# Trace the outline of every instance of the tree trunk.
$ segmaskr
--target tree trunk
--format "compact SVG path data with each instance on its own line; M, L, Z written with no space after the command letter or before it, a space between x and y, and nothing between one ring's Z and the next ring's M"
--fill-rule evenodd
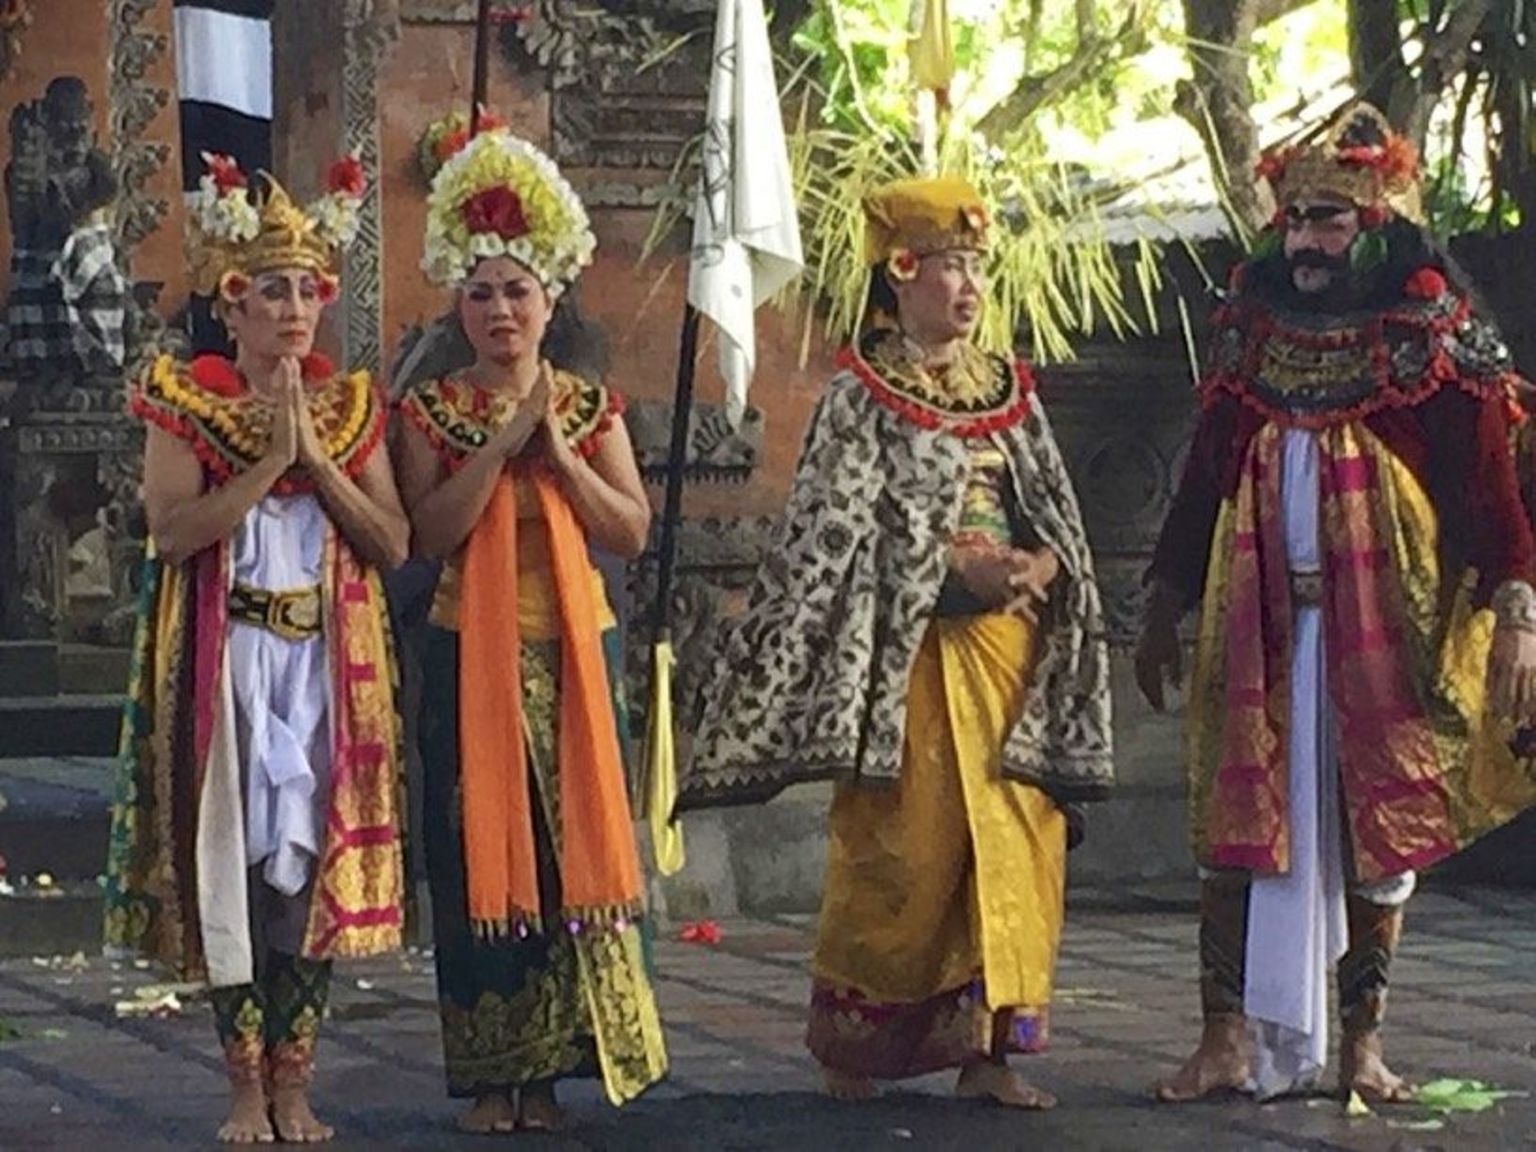
M1275 7L1260 0L1182 0L1195 80L1179 84L1175 109L1193 125L1205 143L1217 187L1222 190L1238 228L1253 231L1263 226L1267 215L1252 174L1259 156L1258 130L1252 114L1254 93L1249 71L1249 53L1259 17Z
M1466 67L1472 43L1492 7L1493 0L1457 0L1439 28L1432 25L1433 15L1419 31L1420 38L1428 45L1416 69L1410 67L1405 56L1397 3L1386 0L1348 0L1349 41L1354 84L1363 97L1382 111L1397 130L1409 137L1422 152L1424 147L1430 118L1443 92L1449 89Z

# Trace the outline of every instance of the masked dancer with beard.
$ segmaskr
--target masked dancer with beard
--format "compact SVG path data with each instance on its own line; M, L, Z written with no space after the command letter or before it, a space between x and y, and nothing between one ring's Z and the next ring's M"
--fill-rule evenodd
M1196 651L1187 704L1190 825L1202 877L1200 954L1203 1037L1194 1055L1155 1091L1163 1101L1188 1101L1223 1089L1251 1090L1262 1099L1316 1085L1327 1055L1327 972L1335 965L1342 1027L1340 1089L1379 1103L1408 1099L1409 1087L1384 1064L1380 1035L1389 970L1416 875L1517 813L1536 799L1531 767L1511 752L1511 735L1536 702L1536 557L1509 450L1514 379L1497 333L1472 310L1468 285L1417 224L1416 154L1374 108L1356 104L1311 140L1265 157L1259 168L1280 209L1256 257L1236 271L1230 295L1216 314L1194 445L1148 575L1153 591L1137 656L1137 682L1155 708L1180 672L1179 618L1199 605Z

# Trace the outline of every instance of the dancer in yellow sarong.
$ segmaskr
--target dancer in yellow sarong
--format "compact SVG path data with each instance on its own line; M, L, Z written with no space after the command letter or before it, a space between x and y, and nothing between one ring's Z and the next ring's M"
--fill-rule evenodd
M761 799L798 780L837 778L808 1037L832 1095L869 1096L874 1083L959 1067L958 1093L1035 1109L1055 1102L1007 1068L1007 1053L1043 1048L1062 913L1069 802L1102 797L1111 780L1108 670L1099 600L1076 500L1027 369L983 353L969 341L981 307L988 212L965 182L944 178L897 182L867 202L872 280L869 325L813 416L779 545L761 569L746 615L728 633L683 788L683 807Z

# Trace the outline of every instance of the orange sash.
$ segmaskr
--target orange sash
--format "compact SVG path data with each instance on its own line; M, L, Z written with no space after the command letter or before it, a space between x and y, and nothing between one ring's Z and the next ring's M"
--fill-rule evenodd
M539 931L551 910L540 907L527 745L524 734L517 577L517 517L512 475L503 473L464 548L459 639L459 717L463 831L470 922L478 933L495 936L515 929ZM550 829L557 849L562 898L559 919L571 925L610 924L639 914L641 881L585 539L574 512L551 476L538 471L516 481L533 483L543 515L560 609L561 647L558 728L558 827Z

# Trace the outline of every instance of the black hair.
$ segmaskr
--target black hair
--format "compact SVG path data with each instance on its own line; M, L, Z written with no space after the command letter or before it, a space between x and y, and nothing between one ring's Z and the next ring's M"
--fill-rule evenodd
M553 367L573 373L595 383L607 374L610 364L608 340L601 327L586 316L580 305L578 288L573 284L556 301L540 347L541 354Z

